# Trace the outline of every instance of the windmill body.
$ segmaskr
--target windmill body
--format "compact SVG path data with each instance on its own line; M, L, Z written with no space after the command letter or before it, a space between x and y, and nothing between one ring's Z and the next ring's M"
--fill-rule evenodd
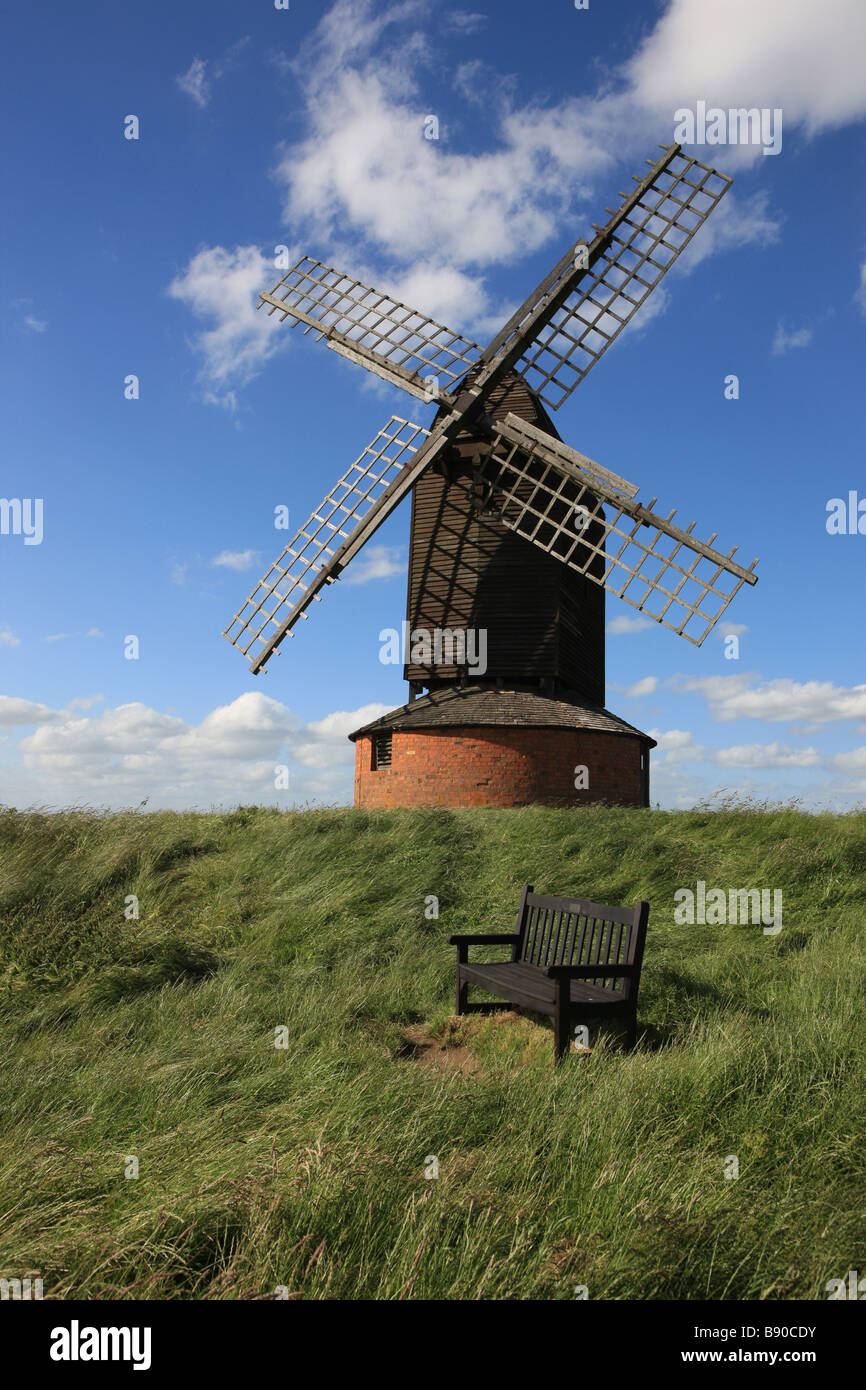
M415 694L472 678L485 685L525 685L546 694L577 692L594 705L604 704L604 632L605 592L599 583L566 567L554 557L515 534L504 523L483 482L477 480L477 460L488 444L480 432L470 429L459 435L438 468L427 470L413 488L406 619L410 631L483 631L487 670L473 673L468 664L407 662L404 673ZM490 408L503 415L511 413L559 439L547 412L522 379L512 374L493 393Z
M259 304L324 341L328 347L439 409L428 428L394 416L355 461L262 578L224 633L257 674L393 510L408 496L412 507L406 619L409 702L350 736L356 744L355 804L370 806L613 802L648 806L650 738L604 708L604 596L609 592L698 646L754 572L719 551L672 521L636 499L639 488L562 442L545 407L559 408L620 333L726 192L731 180L681 153L675 144L652 167L589 242L572 246L484 349L407 306L319 262L304 257Z

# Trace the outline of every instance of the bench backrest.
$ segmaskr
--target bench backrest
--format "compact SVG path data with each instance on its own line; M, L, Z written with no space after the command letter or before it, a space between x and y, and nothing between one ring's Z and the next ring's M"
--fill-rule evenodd
M519 940L514 948L512 958L539 966L566 965L599 965L599 974L591 980L608 988L623 989L629 997L636 995L646 936L649 904L641 901L631 908L597 904L585 899L556 897L534 893L533 885L527 885L523 893L518 920ZM625 964L635 967L635 974L628 978L616 976L615 966Z

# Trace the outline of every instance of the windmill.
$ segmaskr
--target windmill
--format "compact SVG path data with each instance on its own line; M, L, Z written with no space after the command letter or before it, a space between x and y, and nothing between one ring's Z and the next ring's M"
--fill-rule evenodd
M604 607L606 591L699 647L744 583L756 584L755 561L747 568L712 546L672 520L636 498L639 488L561 441L546 410L561 407L628 323L725 194L732 180L669 145L601 225L593 224L594 239L573 244L485 348L387 295L310 257L302 258L260 301L259 308L310 333L340 355L438 409L429 428L393 415L296 533L223 633L257 674L407 494L412 505L404 674L410 685L410 703L350 736L357 741L356 801L365 804L500 802L540 799L569 804L602 798L648 804L648 752L654 741L604 709ZM590 749L595 784L551 787L552 769ZM473 629L488 635L487 662L471 664L457 637ZM434 644L437 632L451 638L447 648ZM433 632L433 644L411 640Z

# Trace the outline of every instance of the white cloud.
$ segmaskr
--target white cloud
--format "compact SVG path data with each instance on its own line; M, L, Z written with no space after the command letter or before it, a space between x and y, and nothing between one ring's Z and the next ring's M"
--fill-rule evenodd
M859 285L855 295L855 301L863 312L866 313L866 260L860 265L860 272Z
M653 760L663 755L662 764L666 770L682 763L702 761L705 750L696 743L691 732L677 729L664 731L656 729L650 731L650 736L656 740L657 748L652 755Z
M86 638L103 638L105 634L97 627L92 627L84 634Z
M254 563L259 552L251 549L238 552L223 550L209 562L213 566L227 568L237 572L249 570Z
M332 765L336 761L346 761L345 749L353 747L348 741L348 734L387 713L393 707L373 702L351 712L337 711L318 721L311 722L300 732L293 749L294 758L306 767L319 768Z
M782 221L780 216L769 211L769 195L763 190L744 197L729 191L700 231L689 244L678 263L682 271L689 273L711 255L752 245L763 248L776 244L780 240Z
M753 744L736 746L715 750L712 761L721 766L755 769L772 768L805 768L819 765L822 760L821 754L814 747L802 748L787 747L774 742L767 744Z
M11 745L4 745L4 800L19 804L131 806L147 796L152 806L207 806L251 800L285 805L316 798L351 801L354 749L346 734L387 712L389 706L371 703L353 711L337 711L305 726L286 706L258 691L248 691L227 705L215 708L197 724L134 702L87 716L79 712L102 699L98 696L76 698L62 711L25 700L0 696L0 727L38 726L20 741L20 762L10 764ZM286 764L290 769L289 792L274 790L275 769Z
M0 696L0 727L14 727L51 722L61 718L60 713L43 704L9 696Z
M204 109L212 98L213 84L234 66L240 53L250 41L250 36L245 36L232 45L223 55L212 63L196 55L187 72L175 78L178 88L191 98L200 109Z
M317 255L475 337L486 338L504 313L491 299L484 275L493 266L511 264L562 237L562 227L585 229L617 188L655 140L672 140L677 108L700 100L724 106L782 107L787 139L796 128L808 136L858 120L866 113L866 85L862 81L866 11L859 0L828 0L820 6L791 6L788 0L734 0L720 8L699 0L671 0L632 56L587 92L552 103L541 94L520 104L508 79L484 71L491 147L467 154L456 148L444 126L439 140L424 140L423 123L431 105L429 74L441 71L443 32L457 23L470 33L483 18L474 12L455 11L431 31L427 0L375 5L374 0L336 0L292 58L274 59L300 84L304 133L282 149L275 173L292 237ZM172 288L199 316L216 318L216 327L198 338L207 398L236 407L236 394L279 346L253 314L251 292L273 277L239 259L256 248L213 248L200 252ZM773 244L782 226L762 189L746 197L730 192L678 262L684 272L722 250ZM696 148L697 155L723 165L763 160L758 146ZM635 319L643 328L665 308L666 294L659 289ZM472 100L472 57L459 65L455 88ZM223 293L229 280L238 287L228 306ZM362 269L366 258L376 263L373 274Z
M839 687L830 682L813 681L802 683L786 678L781 678L754 685L750 684L751 677L738 675L695 678L680 681L677 688L682 691L704 694L715 719L722 722L745 718L776 722L806 721L817 725L866 717L866 685Z
M442 64L441 33L430 29L426 0L377 5L371 0L336 0L292 59L278 55L275 61L300 84L305 130L299 140L283 148L275 173L292 237L333 263L456 328L483 339L499 325L505 309L490 299L485 270L517 261L562 236L562 226L585 228L626 174L617 170L622 161L640 162L649 140L672 139L675 109L698 98L730 104L783 105L786 122L812 133L858 118L866 111L866 92L860 79L863 20L855 0L829 0L826 6L792 11L786 0L733 0L735 13L711 14L704 0L673 0L636 53L594 91L552 103L542 96L519 104L507 79L484 73L492 147L463 154L446 138L425 140L422 128L431 103L426 76ZM198 316L217 320L194 344L204 359L205 398L236 408L236 394L289 336L253 309L253 292L276 278L256 248L216 246L199 252L171 288ZM769 245L779 238L780 222L761 189L745 198L729 193L678 263L683 272L725 249ZM760 159L758 146L711 148L713 161ZM664 310L668 295L660 288L640 311L635 324L644 327ZM471 33L484 16L457 10L449 20ZM470 99L472 59L460 65L457 86ZM190 79L194 91L202 91L210 75L201 67ZM367 250L375 253L376 271L364 272Z
M340 0L327 13L293 66L305 93L310 134L288 150L277 171L286 189L285 220L325 244L360 232L395 261L467 269L515 260L545 243L576 204L586 205L600 174L608 175L619 158L634 158L646 143L647 130L672 139L675 107L703 92L716 45L716 23L704 25L704 0L676 0L644 46L602 91L547 104L536 102L517 107L500 85L491 113L498 125L498 144L493 150L467 156L453 151L442 141L424 141L421 129L428 105L422 98L420 74L430 60L429 42L417 31L399 42L389 35L390 59L375 49L385 29L424 16L425 7L408 3L375 12L371 2ZM759 192L744 203L729 195L686 254L693 264L717 249L753 242L764 245L778 236L778 223L767 211L767 195ZM821 32L823 51L835 59L847 48L836 24L799 25L786 13L784 24L792 66L814 59L813 30ZM754 23L754 0L738 0L737 44L751 50L761 73L773 73L779 44ZM720 66L732 90L742 68L726 61L731 42L726 13L720 25L728 36ZM758 157L759 151L749 146L745 157ZM464 80L473 63L461 65Z
M68 639L74 634L66 633L57 633L46 635L42 640L47 643L52 643Z
M191 347L203 359L199 380L205 402L220 404L232 410L237 408L236 390L253 379L272 355L288 344L289 334L274 332L278 326L266 313L257 311L258 293L264 286L272 287L280 277L273 264L256 246L241 246L230 250L216 246L199 251L169 286L169 295L185 304L197 318L211 321L212 325L202 330L192 341Z
M866 747L861 746L833 756L827 760L830 766L848 775L857 775L866 777ZM864 784L864 790L866 790L866 784Z
M185 584L188 565L176 561L172 566L170 576L172 585L181 586Z
M652 676L648 676L632 684L624 689L624 695L629 698L639 698L654 694L658 687L659 683L659 678Z
M10 629L2 629L0 632L0 646L14 647L20 645L20 640Z
M624 614L616 617L609 622L606 627L607 633L613 635L631 634L655 626L650 620L639 616L632 616Z
M47 330L47 321L39 320L31 315L26 315L24 319L25 325L35 332L42 333Z
M789 331L784 328L780 321L777 326L771 349L773 355L783 355L790 350L807 347L812 339L813 331L811 326Z
M663 755L663 766L667 768L686 763L708 763L727 768L742 768L754 770L814 767L822 763L822 755L814 747L802 748L783 746L776 742L765 744L758 743L720 748L711 748L697 743L690 731L675 729L667 731L653 730L649 732L659 745L653 756Z
M207 61L197 56L193 60L187 72L177 77L176 82L179 89L191 97L195 104L201 109L207 106L211 96L211 85L206 76Z
M346 570L344 581L347 585L360 585L374 580L388 578L405 572L405 562L402 558L402 550L381 545L373 545L365 548L360 557L351 568Z
M487 16L482 13L478 13L458 11L453 11L446 14L444 18L447 26L454 29L463 34L470 34L475 32L487 23Z
M799 124L809 136L860 119L866 112L866 87L862 79L866 49L866 10L859 0L822 0L821 4L790 5L790 0L727 0L724 6L707 4L705 0L673 0L626 69L633 101L649 112L664 113L704 98L708 105L782 107L786 129Z

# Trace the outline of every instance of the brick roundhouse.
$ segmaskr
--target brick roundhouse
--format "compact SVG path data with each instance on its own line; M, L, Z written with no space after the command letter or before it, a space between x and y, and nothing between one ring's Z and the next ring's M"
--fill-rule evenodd
M601 802L638 806L649 805L649 753L653 740L607 711L560 699L547 699L531 692L470 687L429 693L351 734L356 746L355 805L369 809L399 806L511 806L535 803L564 806Z

